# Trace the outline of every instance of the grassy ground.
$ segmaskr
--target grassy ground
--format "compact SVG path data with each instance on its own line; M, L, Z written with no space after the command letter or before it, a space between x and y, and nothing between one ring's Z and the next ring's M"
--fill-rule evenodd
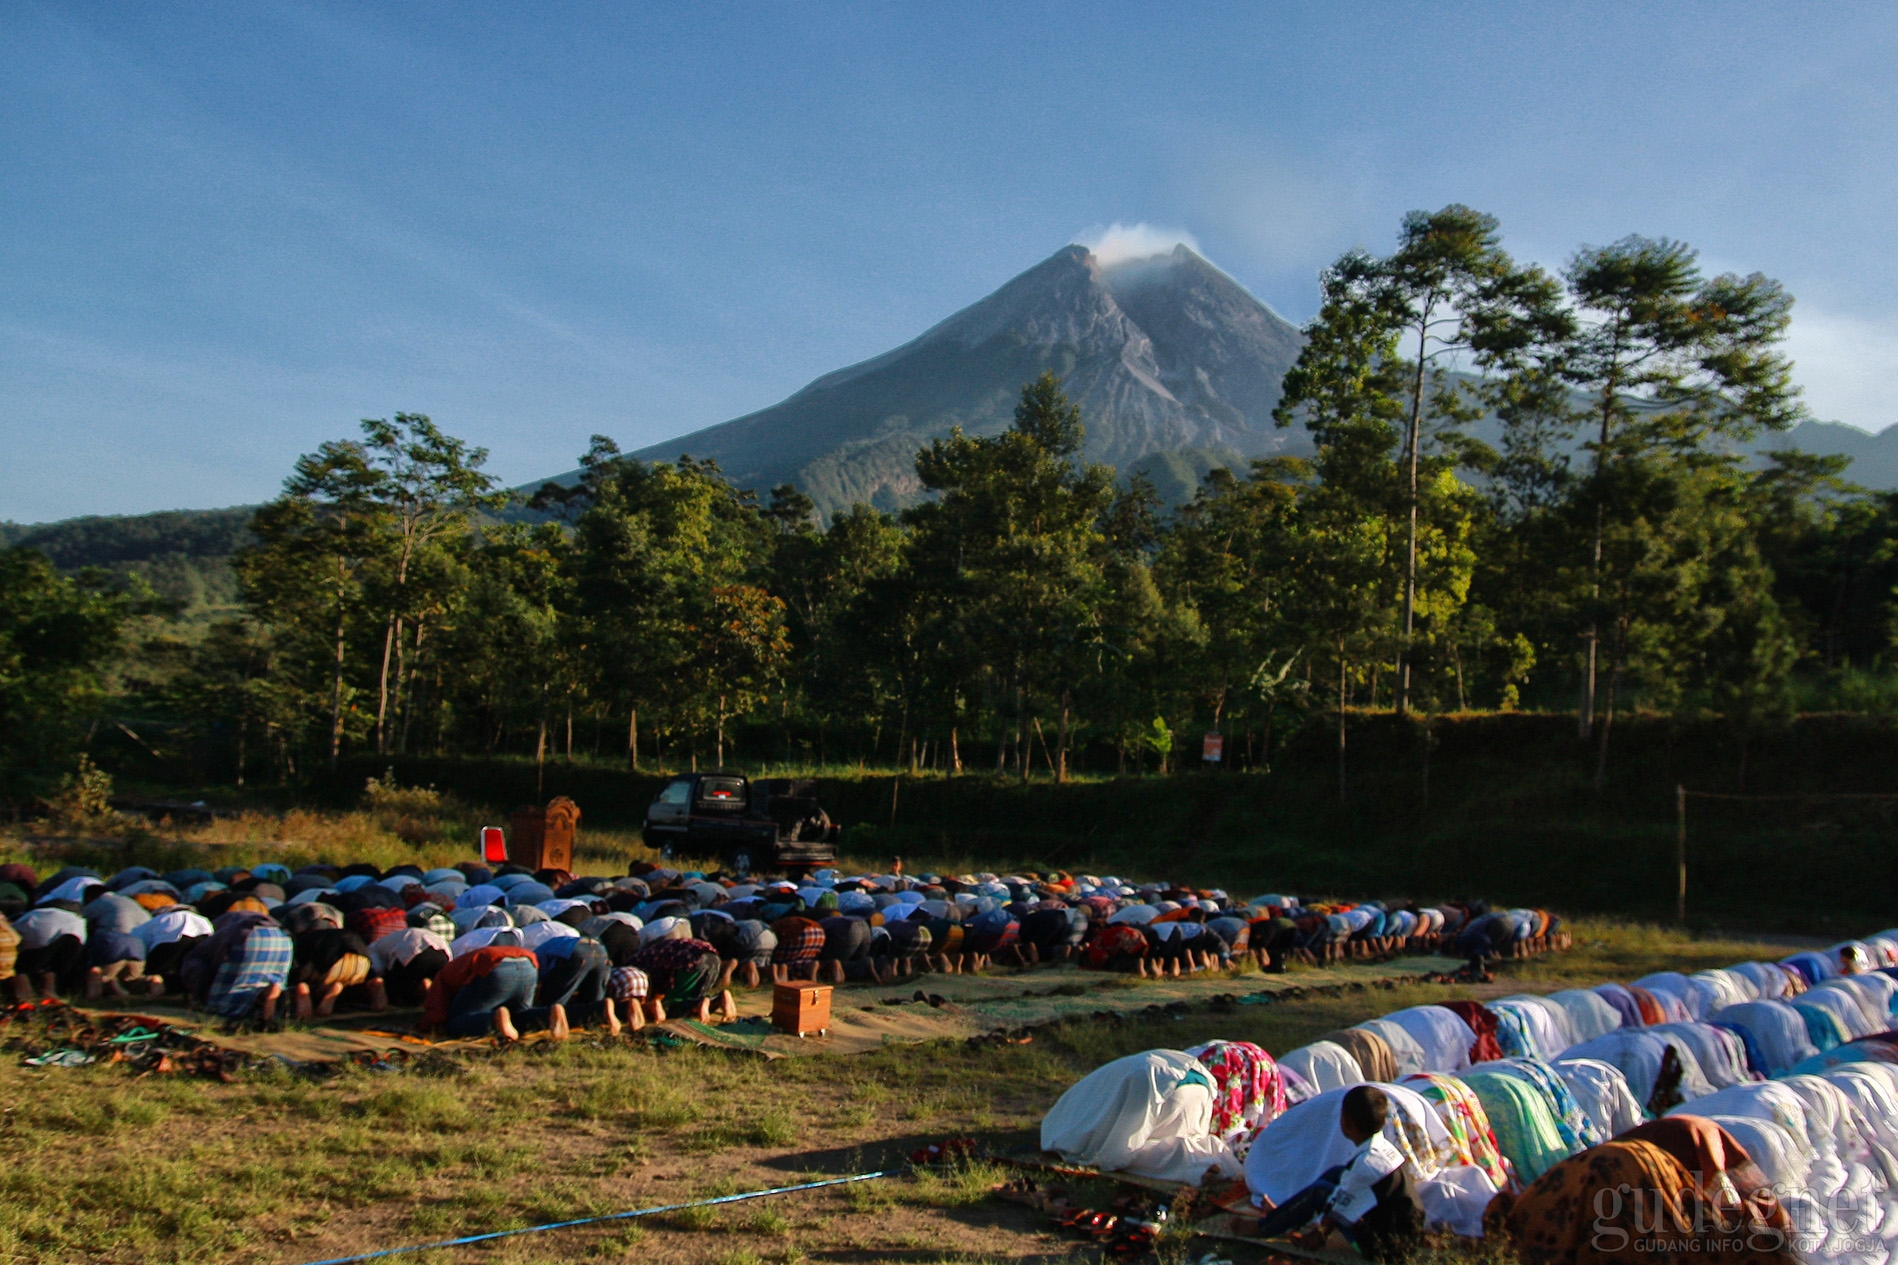
M563 1047L531 1046L459 1061L432 1074L348 1070L321 1082L285 1072L245 1073L236 1084L131 1075L115 1065L40 1071L0 1057L0 1261L313 1261L360 1251L755 1189L888 1166L925 1142L972 1133L989 1154L1032 1147L1039 1118L1069 1084L1105 1061L1154 1046L1182 1047L1214 1037L1255 1040L1278 1054L1335 1028L1414 1004L1470 995L1472 991L1418 983L1157 1020L1077 1021L1044 1028L1028 1046L933 1042L848 1058L824 1056L767 1062L694 1047L658 1052L642 1044L581 1037ZM1004 1172L978 1163L962 1169L429 1254L433 1262L619 1259L647 1262L946 1261L1093 1259L1028 1210L987 1197ZM1582 921L1573 953L1508 965L1482 995L1553 988L1783 953L1769 946L1691 940L1651 928ZM1188 1259L1184 1242L1168 1245L1172 1260Z

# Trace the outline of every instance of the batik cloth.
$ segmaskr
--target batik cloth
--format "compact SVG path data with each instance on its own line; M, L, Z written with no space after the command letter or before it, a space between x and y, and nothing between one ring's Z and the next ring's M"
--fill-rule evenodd
M1284 1082L1276 1062L1264 1048L1249 1042L1214 1041L1186 1051L1205 1066L1214 1083L1211 1132L1226 1139L1236 1155L1242 1158L1258 1130L1284 1112L1288 1106Z
M1516 1075L1533 1084L1547 1100L1564 1145L1571 1154L1606 1140L1599 1129L1583 1110L1564 1079L1549 1064L1533 1059L1513 1058L1479 1069L1485 1071L1497 1071Z
M640 948L632 963L647 974L653 994L661 995L668 1006L695 1004L709 995L722 973L722 964L716 949L706 941L666 937Z
M1502 1155L1507 1159L1521 1182L1532 1183L1574 1152L1565 1142L1547 1096L1528 1080L1500 1071L1469 1071L1458 1076L1480 1100Z
M1453 1077L1434 1073L1423 1073L1406 1077L1401 1083L1428 1101L1448 1130L1457 1152L1458 1162L1479 1167L1498 1189L1515 1188L1513 1173L1499 1146L1481 1101L1465 1084Z
M1792 1265L1791 1243L1767 1227L1741 1224L1731 1233L1701 1233L1699 1224L1703 1209L1687 1172L1675 1157L1649 1142L1617 1140L1562 1161L1518 1196L1498 1195L1485 1216L1486 1237L1501 1238L1527 1265L1607 1265L1639 1258L1645 1265L1755 1265Z

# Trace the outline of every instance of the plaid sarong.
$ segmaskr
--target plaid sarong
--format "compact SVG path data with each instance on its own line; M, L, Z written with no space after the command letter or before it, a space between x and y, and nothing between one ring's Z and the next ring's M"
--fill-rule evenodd
M827 940L822 924L812 920L795 916L787 916L772 924L771 929L779 941L771 959L774 964L799 964L818 960Z
M251 928L244 939L218 968L209 991L207 1009L214 1014L235 1020L248 1017L271 986L281 987L286 983L295 953L291 939L283 929L273 924L260 924Z
M650 985L646 973L637 967L623 966L613 970L608 979L606 990L607 997L615 1001L644 1000L649 995Z
M384 935L401 930L408 926L407 909L381 908L360 908L347 914L346 925L349 930L356 933L365 945L372 944Z

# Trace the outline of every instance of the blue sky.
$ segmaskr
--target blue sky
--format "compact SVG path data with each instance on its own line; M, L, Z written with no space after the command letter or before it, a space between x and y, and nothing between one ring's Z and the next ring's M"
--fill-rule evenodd
M1887 5L982 5L47 4L10 0L0 12L0 520L252 502L272 495L296 455L372 416L418 410L493 452L490 469L512 484L569 468L595 431L637 448L773 403L817 375L898 344L1074 239L1117 222L1177 231L1291 320L1311 315L1318 268L1348 246L1387 248L1403 211L1460 200L1498 215L1516 253L1557 266L1576 245L1643 231L1693 242L1710 270L1767 271L1799 296L1793 346L1814 415L1878 430L1898 419L1898 11Z

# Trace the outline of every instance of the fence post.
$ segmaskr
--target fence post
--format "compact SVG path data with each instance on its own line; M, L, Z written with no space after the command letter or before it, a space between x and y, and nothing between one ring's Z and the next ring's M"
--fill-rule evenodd
M1687 873L1686 846L1687 842L1687 792L1684 785L1677 784L1677 921L1684 925L1686 909Z

